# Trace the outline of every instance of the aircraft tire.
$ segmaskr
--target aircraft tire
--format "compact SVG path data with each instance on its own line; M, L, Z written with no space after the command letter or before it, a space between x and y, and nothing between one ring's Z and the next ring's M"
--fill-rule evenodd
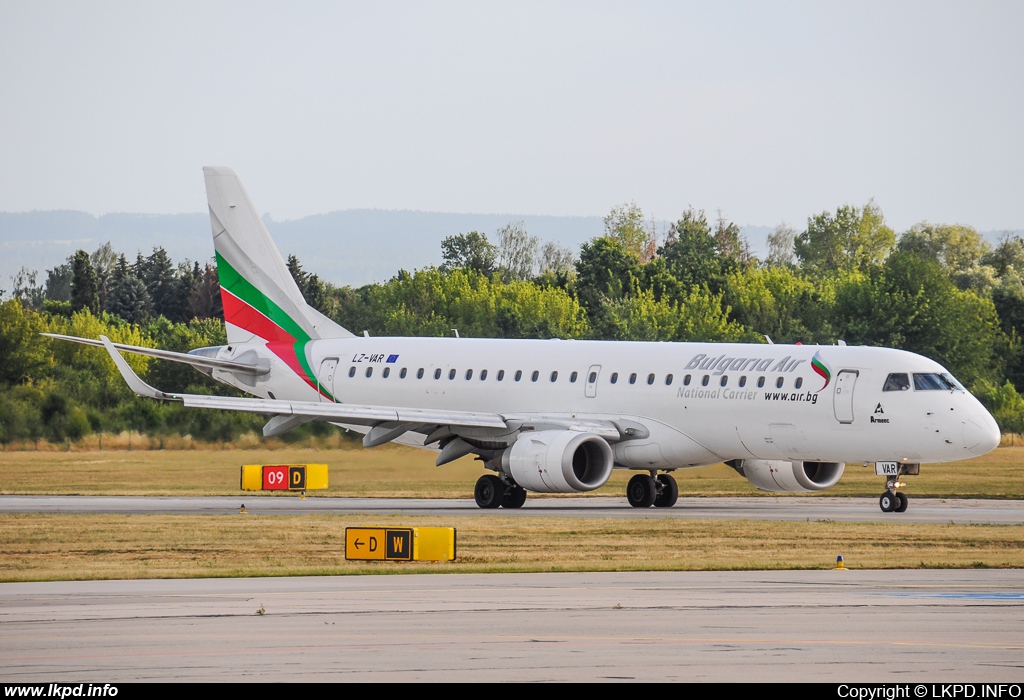
M879 504L882 511L886 513L893 512L897 505L897 500L895 495L892 491L887 491L879 498Z
M475 487L474 494L477 505L481 508L488 509L495 509L501 506L507 489L506 485L499 477L487 474L480 477L477 482Z
M657 476L657 481L661 484L662 488L660 493L658 493L654 501L654 506L664 508L672 507L677 503L679 492L677 482L670 474L665 473Z
M627 485L627 500L631 506L639 508L645 508L653 505L657 495L657 486L654 478L646 474L637 474L631 478Z
M906 512L908 505L908 497L904 494L900 492L897 492L894 494L897 502L893 512L901 513Z
M502 508L521 508L525 503L527 499L527 491L521 487L517 486L512 486L507 491L501 502Z

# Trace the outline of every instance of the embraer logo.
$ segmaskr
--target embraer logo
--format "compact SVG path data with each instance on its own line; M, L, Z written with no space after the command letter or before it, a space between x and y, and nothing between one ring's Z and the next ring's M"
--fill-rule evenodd
M874 410L874 414L870 418L870 423L883 423L887 424L890 422L888 418L881 418L875 417L881 414L884 414L884 410L881 403L879 402Z

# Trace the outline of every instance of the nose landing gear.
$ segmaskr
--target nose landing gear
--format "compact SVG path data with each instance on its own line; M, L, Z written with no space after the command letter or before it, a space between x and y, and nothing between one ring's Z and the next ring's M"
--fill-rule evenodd
M880 510L886 513L894 512L899 513L906 512L908 505L908 499L906 495L896 490L906 484L899 482L900 477L920 474L920 463L909 463L900 461L875 462L875 475L886 476L886 490L879 499ZM865 466L869 465L866 461Z
M893 512L902 513L906 511L908 506L908 497L903 493L895 490L900 484L895 479L887 481L887 491L879 498L879 503L881 511L886 513Z

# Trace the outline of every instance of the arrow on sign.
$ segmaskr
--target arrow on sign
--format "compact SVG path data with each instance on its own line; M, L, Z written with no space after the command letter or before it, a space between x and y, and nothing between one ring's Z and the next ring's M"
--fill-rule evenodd
M363 545L362 541L358 539L355 540L354 545L357 549L360 549Z

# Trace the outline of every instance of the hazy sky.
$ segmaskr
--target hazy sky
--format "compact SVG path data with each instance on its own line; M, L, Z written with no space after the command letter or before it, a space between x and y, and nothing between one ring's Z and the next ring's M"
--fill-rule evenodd
M339 209L373 208L490 213L604 215L613 205L632 200L658 219L673 219L688 205L722 212L740 224L804 224L809 214L874 198L898 231L920 220L970 223L981 229L1024 228L1024 2L659 2L273 3L251 2L56 2L0 0L0 210L66 209L165 213L205 211L201 165L230 165L240 174L259 208L280 220Z

